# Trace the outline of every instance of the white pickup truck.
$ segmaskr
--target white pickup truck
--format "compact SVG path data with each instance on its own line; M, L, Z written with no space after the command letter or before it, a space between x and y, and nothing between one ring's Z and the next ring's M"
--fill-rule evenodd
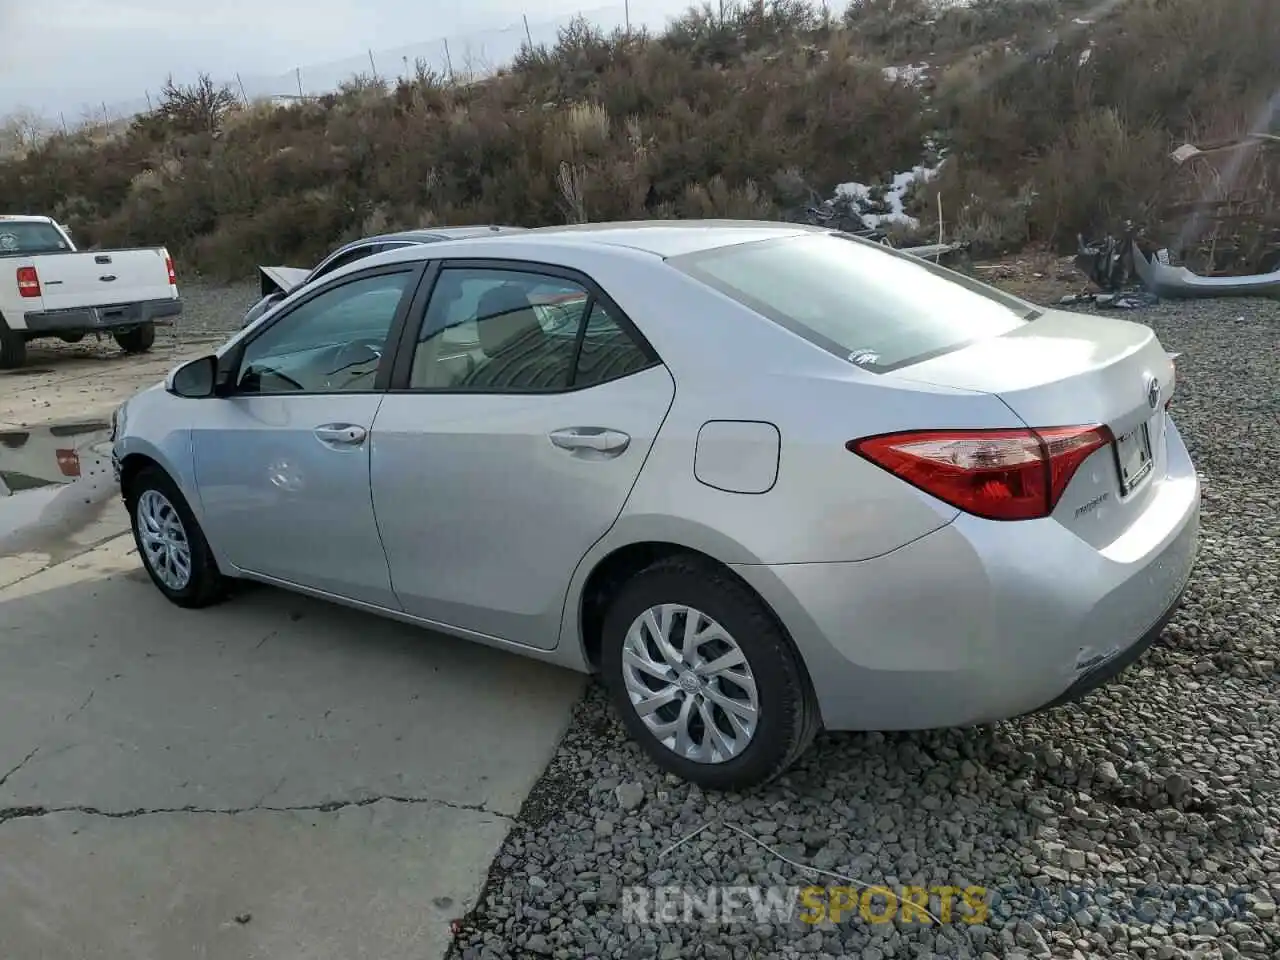
M25 364L27 341L49 337L75 343L89 333L109 333L125 353L144 353L154 344L156 323L169 323L182 312L172 260L165 248L78 252L66 229L49 217L0 215L0 369L13 369Z

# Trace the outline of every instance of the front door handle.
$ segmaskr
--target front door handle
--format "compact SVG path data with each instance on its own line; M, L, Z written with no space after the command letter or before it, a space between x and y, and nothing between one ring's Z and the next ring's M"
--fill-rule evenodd
M334 446L357 446L363 443L367 435L367 431L359 425L344 423L332 423L316 427L313 431L318 440L327 445Z
M619 454L629 446L630 437L623 432L599 427L578 427L555 430L550 435L550 440L558 448L571 451L587 450L602 453Z

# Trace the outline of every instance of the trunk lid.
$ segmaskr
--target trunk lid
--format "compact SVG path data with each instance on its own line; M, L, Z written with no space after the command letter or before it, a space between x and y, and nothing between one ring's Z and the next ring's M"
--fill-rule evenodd
M135 249L137 250L95 251L37 256L30 258L39 276L43 298L43 308L50 311L168 299L174 297L174 288L170 284L165 252L160 249Z
M306 279L312 273L309 269L281 266L259 266L261 292L263 297L276 293L287 294Z
M988 338L886 375L890 378L980 391L998 396L1029 428L1097 424L1110 428L1115 440L1089 457L1078 469L1052 516L1091 544L1101 547L1117 538L1133 523L1156 492L1165 471L1165 403L1173 395L1174 363L1150 327L1112 318L1047 310L1041 317L1000 336Z

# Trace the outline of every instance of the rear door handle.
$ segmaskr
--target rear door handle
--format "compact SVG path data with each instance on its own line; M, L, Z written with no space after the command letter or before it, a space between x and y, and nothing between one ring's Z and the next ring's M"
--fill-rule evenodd
M367 431L359 425L343 423L332 423L316 427L313 432L316 437L324 444L332 446L357 446L363 443L367 435Z
M628 435L620 431L596 427L577 427L556 430L549 435L552 443L558 448L570 451L588 450L603 453L622 453L628 446L631 439Z

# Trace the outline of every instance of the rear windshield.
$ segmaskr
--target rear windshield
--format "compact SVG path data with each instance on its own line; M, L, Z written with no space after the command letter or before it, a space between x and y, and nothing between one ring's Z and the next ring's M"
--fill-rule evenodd
M59 252L69 249L64 237L52 224L39 222L0 221L0 257L6 256L29 255Z
M834 234L820 234L732 245L669 259L670 264L799 335L868 371L882 373L935 356L978 340L1007 333L1040 315L1034 306L952 271L871 242Z

